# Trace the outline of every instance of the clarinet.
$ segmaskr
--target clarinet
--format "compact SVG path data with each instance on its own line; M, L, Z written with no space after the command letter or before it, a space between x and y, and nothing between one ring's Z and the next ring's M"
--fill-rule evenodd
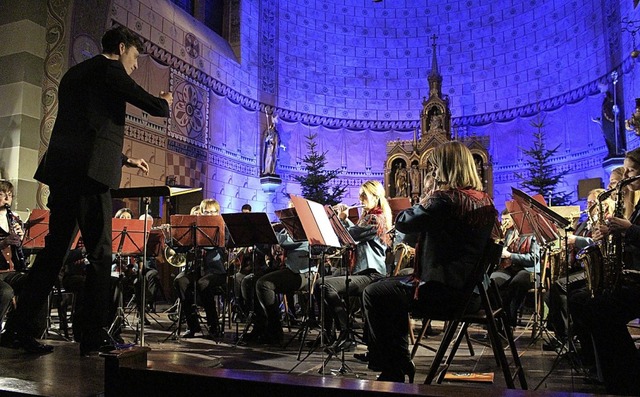
M21 223L17 215L16 215L10 210L10 206L7 204L5 208L7 212L10 231L10 233L14 233L15 228L16 224ZM16 257L19 265L21 269L26 269L26 262L23 250L21 245L16 247L15 246Z

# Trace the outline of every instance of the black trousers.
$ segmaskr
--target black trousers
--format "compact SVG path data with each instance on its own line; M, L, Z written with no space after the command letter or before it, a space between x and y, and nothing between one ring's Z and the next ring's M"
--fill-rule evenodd
M11 305L14 296L19 294L27 273L21 272L11 271L9 272L0 272L0 331L2 331L2 322Z
M15 315L8 320L6 329L23 334L32 334L34 325L32 319L35 312L44 305L59 273L76 232L79 226L87 252L88 262L84 290L85 304L81 313L76 313L76 321L81 321L83 332L92 333L108 326L108 312L110 297L109 291L112 250L111 246L112 214L112 204L110 190L105 186L99 186L88 182L72 186L51 186L48 204L50 211L49 233L45 239L45 247L37 256L24 284Z
M277 294L286 294L301 290L307 290L309 279L313 273L297 273L287 268L265 274L256 281L256 297L259 304L255 306L256 320L256 327L265 330L272 335L282 334L279 304L277 298Z
M640 317L640 292L637 288L623 287L614 293L585 299L578 299L577 293L571 300L571 312L577 324L584 324L586 329L590 330L601 366L602 372L608 394L640 395L640 356L627 327L627 322Z
M348 322L349 314L347 305L345 301L345 297L361 297L365 288L373 282L383 277L379 273L371 271L365 274L357 274L349 276L349 287L347 292L346 278L345 275L338 275L330 277L325 277L324 282L325 296L324 294L325 314L325 331L330 332L332 322L336 321L336 326L339 331L344 331L348 329ZM315 292L317 301L321 303L322 278L316 281Z
M410 359L410 353L408 347L408 313L415 313L428 318L445 318L452 317L456 310L466 305L461 293L437 282L429 282L419 287L418 301L414 299L414 287L407 282L408 277L394 277L381 280L371 284L364 290L363 299L365 318L369 328L369 367L379 369L385 372L396 370L403 367ZM476 312L479 308L479 299L473 299L467 308L467 312Z
M216 293L220 291L219 287L225 286L227 281L227 274L206 274L198 279L196 283L198 302L195 303L193 286L192 281L194 277L193 272L181 272L174 280L174 285L178 295L182 301L182 307L186 317L189 330L195 332L200 330L195 304L197 303L201 304L205 311L207 323L211 330L216 329L219 327L215 298Z

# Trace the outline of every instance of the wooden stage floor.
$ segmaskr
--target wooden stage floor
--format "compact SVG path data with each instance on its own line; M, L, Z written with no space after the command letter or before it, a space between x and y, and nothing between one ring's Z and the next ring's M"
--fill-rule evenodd
M365 346L357 345L354 351L345 353L345 362L351 370L345 374L335 373L341 366L341 360L334 358L325 366L324 376L320 372L325 355L316 350L301 362L297 360L299 341L295 339L288 348L268 346L235 346L236 330L227 327L223 338L216 340L205 338L182 339L178 340L167 339L171 322L165 313L152 314L150 326L145 327L145 343L151 350L149 354L149 367L158 366L162 363L177 364L189 367L221 368L252 373L266 373L300 375L308 375L318 377L347 377L373 381L378 374L367 369L366 365L353 358L354 353L365 351ZM0 348L0 395L85 396L96 396L104 394L104 359L98 356L80 357L77 343L63 340L56 332L54 318L54 327L50 333L48 342L56 347L54 353L41 356L26 355L12 349ZM532 340L530 329L522 326L516 329L517 344L530 389L561 394L556 392L574 392L594 394L604 393L603 386L587 382L582 373L573 370L568 359L560 357L554 352L542 351L543 338ZM505 394L505 382L490 349L479 343L474 343L475 356L471 356L465 345L459 351L450 372L494 373L493 383L476 383L466 382L444 383L436 387L444 388L463 385L470 388L470 396L476 391L489 389L497 394ZM417 368L416 381L422 384L434 353L421 347L414 360ZM470 336L481 339L487 335L481 327L470 328ZM428 337L427 344L437 349L442 335ZM133 329L128 328L122 333L126 341L132 341L135 334ZM285 343L297 331L294 326L290 331L285 328ZM318 330L311 330L310 338L315 339ZM442 329L442 323L435 322L434 329ZM303 358L309 350L306 345L303 351ZM239 333L244 325L239 323ZM132 314L128 320L134 320Z

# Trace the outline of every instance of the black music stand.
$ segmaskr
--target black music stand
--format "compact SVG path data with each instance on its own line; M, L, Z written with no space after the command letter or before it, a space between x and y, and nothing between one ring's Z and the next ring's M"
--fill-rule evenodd
M279 219L282 226L294 242L298 242L307 241L306 235L295 208L285 208L274 212ZM301 336L297 359L300 360L302 350L307 338L308 332L311 326L311 313L313 309L313 287L311 284L311 278L308 278L308 288L309 298L307 304L307 310L304 318L298 330L283 347L286 349L292 341ZM311 274L313 256L310 249L308 252L308 270Z
M23 249L35 252L45 247L45 238L49 230L49 211L41 209L32 210L26 223L25 224L25 234L23 240Z
M296 210L297 215L304 231L311 251L312 247L321 252L320 273L321 271L321 302L320 309L321 324L324 324L324 264L326 252L330 249L340 249L345 245L355 246L355 242L351 237L337 217L330 206L326 206L303 198L295 195L291 195L291 200ZM320 339L322 366L319 373L325 376L325 368L328 360L324 360L324 337L323 332L320 332ZM303 360L299 361L289 372L290 373L302 362L311 355L314 350L313 348Z
M271 245L279 243L266 213L256 212L250 212L248 213L234 213L221 215L224 220L234 247L253 247L252 251L254 276L255 278L255 258L256 246L260 244ZM243 332L236 341L235 346L239 345L247 333L249 328L253 322L255 314L255 296L251 300L251 304ZM255 294L255 288L252 288L252 293Z
M148 217L150 201L150 197L171 197L196 192L202 190L202 188L184 188L168 186L149 186L145 187L141 187L123 188L111 190L111 198L125 198L142 197L145 205L144 212L145 231L149 217ZM141 292L140 295L140 306L139 341L140 345L144 346L145 342L144 323L144 307L146 299L146 280L143 272L147 262L147 238L145 236L143 248L143 262L138 270L138 280Z
M123 293L123 281L124 275L122 257L137 256L141 255L146 244L147 236L152 226L143 220L125 219L117 219L112 219L112 251L116 256L116 264L118 272L118 286L117 297L118 303L116 311L116 316L107 332L113 340L117 330L121 328L126 321L124 310ZM140 316L145 315L141 311Z
M200 262L204 260L205 254L202 249L207 248L223 247L225 240L225 224L222 216L200 215L171 215L170 220L172 245L178 249L181 247L193 252L196 263L193 270L194 274L194 280L192 284L194 291L194 305L197 305L197 283L199 274L195 273L200 270L202 266ZM165 341L174 336L179 337L182 321L181 305L178 315L178 324L176 330L165 339ZM197 255L197 250L201 250L201 255Z
M560 238L559 230L567 228L571 223L567 220L547 207L542 196L532 197L521 190L512 187L513 197L514 199L507 207L510 213L513 211L512 217L516 228L521 234L532 233L543 247L548 250L549 245ZM539 309L540 301L539 301L542 290L542 280L535 276L535 281L534 292L535 296L534 321L531 344L535 343L538 338L547 336L549 342L556 339L551 336L546 328ZM565 231L565 248L567 235Z

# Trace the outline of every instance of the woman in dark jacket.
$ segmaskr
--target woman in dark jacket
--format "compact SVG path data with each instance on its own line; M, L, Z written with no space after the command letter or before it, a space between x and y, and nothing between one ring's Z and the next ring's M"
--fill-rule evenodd
M364 290L363 299L366 319L369 327L370 368L383 371L377 380L404 382L405 374L412 383L416 368L411 360L408 348L408 312L417 311L426 316L442 313L450 313L464 304L463 289L470 282L474 267L493 231L498 230L497 213L491 198L482 191L482 187L471 152L461 143L454 141L440 145L434 149L429 160L431 169L425 184L432 187L430 194L417 204L399 214L396 221L396 230L405 233L419 233L419 242L416 251L417 264L412 277L392 278L373 283Z

